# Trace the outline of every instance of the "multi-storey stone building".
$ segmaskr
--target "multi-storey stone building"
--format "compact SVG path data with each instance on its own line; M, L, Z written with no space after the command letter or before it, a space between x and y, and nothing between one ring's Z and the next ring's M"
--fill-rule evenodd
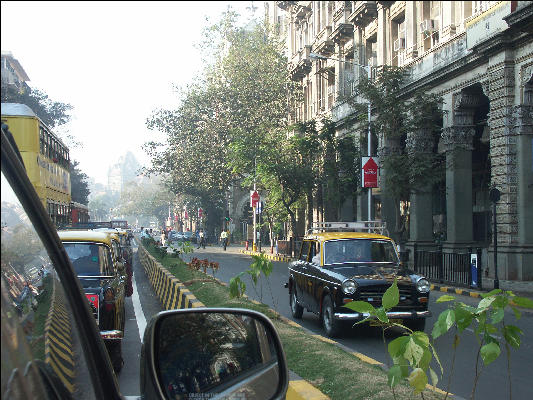
M27 86L26 82L30 80L28 76L18 60L14 58L11 52L7 51L2 51L1 56L1 76L2 88L11 86L15 88L18 92L23 92L27 90Z
M489 188L496 187L502 194L496 206L499 279L533 280L533 37L533 1L276 1L265 4L269 21L281 24L280 33L286 35L291 78L302 83L304 102L294 113L297 121L328 116L335 121L337 134L343 135L355 132L357 123L349 105L343 100L362 75L382 65L405 66L410 76L404 88L406 97L418 89L442 95L444 115L438 150L446 155L447 163L445 185L432 191L413 193L408 206L408 245L434 246L436 235L442 234L444 251L455 252L471 247L483 249L483 259L487 275L494 276L492 236L492 204L489 198ZM395 224L395 205L378 189L374 196L372 215ZM365 194L361 194L356 202L348 199L340 214L342 220L368 218ZM419 148L427 146L427 132L420 132L409 139L411 144ZM374 155L387 154L387 141L381 137Z

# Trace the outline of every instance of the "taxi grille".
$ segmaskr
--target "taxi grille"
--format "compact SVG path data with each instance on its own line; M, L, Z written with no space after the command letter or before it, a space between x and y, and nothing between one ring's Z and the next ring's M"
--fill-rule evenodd
M381 306L382 302L382 298L385 291L391 286L387 285L380 286L362 287L359 293L359 300L366 301L370 303L375 306ZM412 304L412 287L399 287L399 297L400 297L398 305L408 305Z
M90 303L91 310L93 314L93 315L97 322L98 322L98 311L94 305L95 304Z

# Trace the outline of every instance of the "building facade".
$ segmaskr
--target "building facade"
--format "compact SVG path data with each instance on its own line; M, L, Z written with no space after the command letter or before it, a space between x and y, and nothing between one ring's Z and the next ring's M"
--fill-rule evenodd
M407 97L419 89L442 96L444 116L437 151L446 156L446 179L442 187L413 193L407 205L394 204L378 188L374 195L372 215L383 219L390 226L396 223L397 207L407 211L408 231L407 246L434 247L440 240L444 252L460 252L470 248L482 248L484 272L488 277L494 277L492 220L494 207L489 195L492 188L498 189L502 195L496 204L499 279L533 280L533 201L533 148L533 1L278 1L269 3L265 8L270 22L281 24L280 33L286 35L289 69L292 79L301 82L305 100L294 113L295 120L304 121L327 116L335 122L337 135L359 135L352 109L344 99L351 94L361 76L375 73L375 68L385 65L406 67L409 75L403 91ZM369 214L364 192L354 201L347 199L340 216L342 220L367 219ZM428 146L428 132L419 132L407 140L419 150ZM387 140L380 137L375 156L387 155Z
M27 90L27 86L26 82L30 80L28 76L18 60L14 58L11 52L7 51L6 52L2 51L1 56L1 77L2 87L14 87L19 92L23 92Z

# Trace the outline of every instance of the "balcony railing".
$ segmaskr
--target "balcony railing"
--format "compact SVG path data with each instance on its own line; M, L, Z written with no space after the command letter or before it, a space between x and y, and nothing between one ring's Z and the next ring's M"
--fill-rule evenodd
M373 20L377 18L377 5L375 1L356 1L355 3L353 12L348 16L348 20L356 25L361 27L365 27Z

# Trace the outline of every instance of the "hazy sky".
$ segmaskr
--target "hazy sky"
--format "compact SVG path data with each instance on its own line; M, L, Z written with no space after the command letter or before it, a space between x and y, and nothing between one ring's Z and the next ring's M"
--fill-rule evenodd
M248 20L252 1L232 2L24 2L1 1L1 51L11 51L31 79L28 85L45 91L51 99L73 105L72 120L65 128L82 144L81 148L71 149L71 158L79 160L81 169L98 182L107 184L107 169L129 150L133 153L141 164L146 164L148 159L141 147L143 143L153 138L154 133L146 128L145 120L157 108L171 108L177 106L177 98L172 85L182 86L190 82L201 67L200 53L193 45L201 41L206 17L214 22L229 5ZM255 1L256 17L262 16L263 3Z

